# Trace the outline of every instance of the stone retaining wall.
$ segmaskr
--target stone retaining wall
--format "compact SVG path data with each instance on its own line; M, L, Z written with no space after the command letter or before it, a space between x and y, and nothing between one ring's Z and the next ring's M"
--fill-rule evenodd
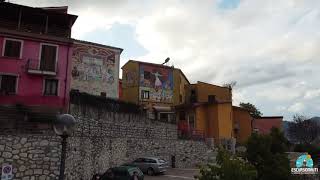
M213 152L206 144L202 142L178 140L161 140L147 139L103 138L99 139L81 138L72 138L69 142L69 149L67 163L66 168L67 166L66 174L69 179L89 179L94 173L103 173L110 167L116 166L133 160L139 157L159 157L168 161L171 167L171 157L175 156L177 168L194 168L209 161Z
M49 136L27 135L23 135L19 136L15 135L0 135L0 165L7 164L11 164L13 168L14 179L31 180L46 180L55 179L59 174L60 155L61 149L60 142L60 138L55 136L47 135Z
M212 149L203 142L179 140L177 134L177 128L175 124L170 124L147 119L144 115L117 113L105 111L89 107L83 107L72 105L71 112L75 117L77 121L74 133L68 140L66 167L66 179L71 180L90 179L94 173L101 173L107 170L109 167L116 166L143 156L152 156L164 158L171 164L171 157L175 155L176 163L176 167L185 168L192 168L199 164L208 162L212 155ZM61 138L54 135L53 131L42 135L26 135L22 134L0 135L0 165L7 163L13 165L14 179L19 180L45 180L58 179L59 171L61 148Z

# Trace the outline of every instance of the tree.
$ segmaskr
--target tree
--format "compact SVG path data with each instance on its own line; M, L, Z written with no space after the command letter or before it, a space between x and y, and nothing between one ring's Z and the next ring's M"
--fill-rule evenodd
M243 159L242 159L231 154L223 149L219 149L219 151L217 157L217 165L215 165L211 164L201 168L200 171L200 176L196 177L199 180L254 180L257 176L257 172L253 165L252 165Z
M263 115L260 111L260 110L256 108L256 106L248 102L249 103L245 103L241 102L240 105L241 108L245 109L249 112L252 117L257 118L261 117Z
M320 127L318 123L314 121L310 120L307 117L297 114L293 116L293 122L290 122L288 128L288 133L289 139L290 139L295 142L301 144L310 144L318 138L319 138L320 134Z
M226 88L232 89L236 86L237 82L236 81L232 81L229 83L225 83L221 86L226 87L228 87Z
M284 136L282 132L277 129L273 128L269 135L259 135L255 133L248 139L246 156L249 162L255 166L258 172L258 179L261 180L277 179L278 180L286 180L290 179L290 167L289 160L287 156L286 152L288 148L288 142Z

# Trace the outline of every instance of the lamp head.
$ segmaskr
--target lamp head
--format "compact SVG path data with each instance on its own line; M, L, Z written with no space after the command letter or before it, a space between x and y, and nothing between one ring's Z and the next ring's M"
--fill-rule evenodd
M75 118L72 115L68 114L61 114L63 115L58 115L56 120L54 124L54 130L57 135L62 136L66 136L70 135L76 122Z

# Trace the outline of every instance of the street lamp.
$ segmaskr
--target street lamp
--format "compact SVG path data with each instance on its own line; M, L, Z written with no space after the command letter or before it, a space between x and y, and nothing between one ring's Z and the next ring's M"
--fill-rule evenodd
M62 147L61 155L59 180L64 180L65 163L66 153L67 139L68 137L71 133L76 122L75 118L72 115L68 114L64 114L57 116L56 122L55 122L53 127L56 134L60 136L62 139L61 143Z

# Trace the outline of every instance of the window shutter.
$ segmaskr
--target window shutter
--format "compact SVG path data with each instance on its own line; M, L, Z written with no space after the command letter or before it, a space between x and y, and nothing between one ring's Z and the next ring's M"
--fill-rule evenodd
M47 71L51 71L55 72L56 59L56 55L57 49L55 46L43 45L42 44L41 58L40 69L43 70Z

